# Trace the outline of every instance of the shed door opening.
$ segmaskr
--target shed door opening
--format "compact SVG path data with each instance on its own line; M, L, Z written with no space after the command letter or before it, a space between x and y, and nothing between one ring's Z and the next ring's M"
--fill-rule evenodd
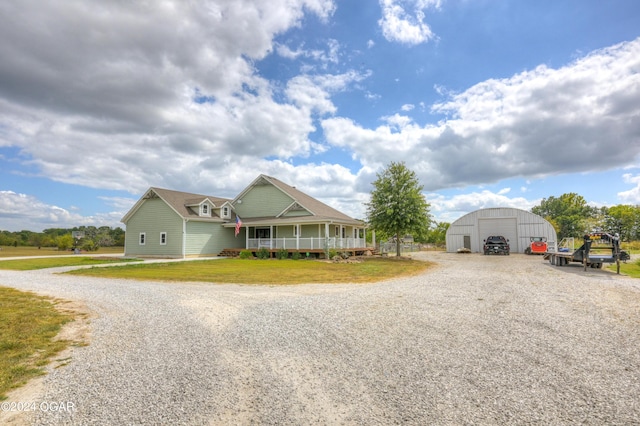
M465 249L467 249L471 250L471 237L468 235L464 235L463 238L463 245Z

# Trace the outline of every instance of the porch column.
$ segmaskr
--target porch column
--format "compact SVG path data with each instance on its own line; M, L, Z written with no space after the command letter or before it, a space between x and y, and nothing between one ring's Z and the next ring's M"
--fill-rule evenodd
M298 224L293 225L296 227L296 250L299 250L299 239L301 230L301 226Z
M270 225L270 249L273 249L273 225Z
M186 257L186 250L187 232L186 228L187 226L187 219L183 219L182 240L182 258L185 259Z
M243 248L247 249L249 245L248 243L249 241L249 227L247 226L245 226L245 247Z
M325 241L328 245L329 224L327 223L325 223ZM328 249L328 247L325 247L325 249Z

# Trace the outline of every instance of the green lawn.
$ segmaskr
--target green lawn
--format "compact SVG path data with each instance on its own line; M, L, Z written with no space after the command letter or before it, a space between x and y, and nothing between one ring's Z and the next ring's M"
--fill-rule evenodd
M312 260L256 260L228 259L130 265L101 268L92 268L70 271L69 274L86 275L109 278L127 278L143 280L192 281L223 283L264 284L338 283L362 283L379 281L397 277L417 274L428 268L431 263L404 258L366 258L362 263L334 263Z
M54 256L73 255L72 251L59 250L55 248L48 247L44 247L40 249L36 247L20 246L16 247L10 246L0 246L0 258L7 257L34 256ZM88 253L89 254L121 254L125 251L123 247L100 247L97 251ZM85 256L88 252L82 252Z
M133 261L136 259L103 258L99 257L90 257L77 255L73 257L32 258L28 258L16 260L0 260L0 269L13 270L31 270L69 266L80 266Z
M624 262L620 264L620 273L634 278L640 278L640 260L636 261L629 261L625 264ZM615 272L616 272L617 268L616 264L606 266L608 267L606 268Z
M53 339L60 330L62 325L72 320L72 316L57 311L54 302L47 298L5 287L0 287L0 400L6 399L6 393L10 390L25 383L29 379L43 373L42 367L57 353L67 347L71 342Z

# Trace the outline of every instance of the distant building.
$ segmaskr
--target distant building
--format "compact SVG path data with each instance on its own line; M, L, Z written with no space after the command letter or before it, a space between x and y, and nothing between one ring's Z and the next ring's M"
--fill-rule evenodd
M446 244L447 252L455 252L459 249L466 248L474 252L482 252L483 240L492 235L501 235L509 240L511 252L516 253L522 253L530 244L530 237L546 237L550 244L557 243L556 231L548 221L537 215L528 211L512 208L488 208L474 211L463 216L451 224L446 233Z

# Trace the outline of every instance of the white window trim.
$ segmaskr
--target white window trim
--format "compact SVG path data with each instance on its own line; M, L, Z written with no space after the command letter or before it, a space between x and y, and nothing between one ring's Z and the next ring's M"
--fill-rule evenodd
M146 234L145 232L141 232L139 235L139 241L138 239L139 245L146 245Z
M208 203L206 203L201 205L201 216L210 216L210 209Z
M293 225L293 233L294 237L297 237L299 232L299 227L296 223L296 225Z
M167 243L167 232L160 232L160 245L166 245ZM164 239L164 243L163 241Z
M221 216L224 218L230 218L230 210L229 206L223 206L222 209Z

